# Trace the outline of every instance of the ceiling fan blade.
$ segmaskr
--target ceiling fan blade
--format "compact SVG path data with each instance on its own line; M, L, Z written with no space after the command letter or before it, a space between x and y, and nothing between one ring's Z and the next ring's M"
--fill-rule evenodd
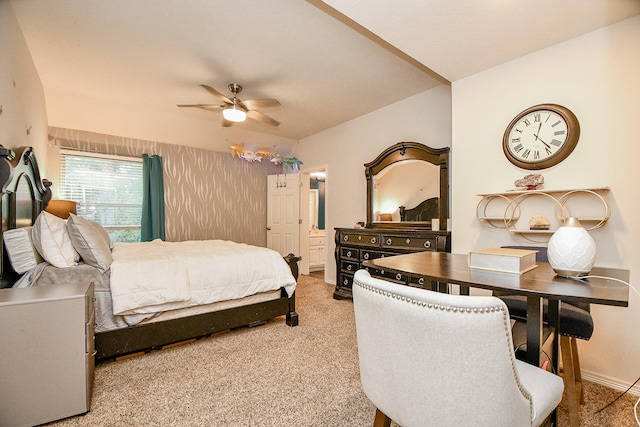
M275 107L280 106L280 102L275 99L254 99L250 100L243 100L242 103L246 108L250 110L266 108Z
M188 107L199 108L207 110L219 110L223 109L226 105L220 105L200 104L177 104L178 107Z
M264 114L258 111L254 110L250 110L246 113L248 118L250 118L254 120L274 126L279 126L280 122L279 122Z
M215 97L223 102L228 104L232 103L232 101L224 95L215 89L208 85L202 84L201 86L205 89Z

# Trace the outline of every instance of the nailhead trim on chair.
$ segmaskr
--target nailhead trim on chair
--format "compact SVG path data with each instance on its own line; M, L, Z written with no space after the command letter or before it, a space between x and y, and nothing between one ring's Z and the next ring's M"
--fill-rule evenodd
M370 285L364 284L354 279L353 284L367 290L383 296L431 309L450 311L463 313L469 313L472 311L475 313L489 313L502 312L503 316L503 323L507 337L510 329L510 323L507 321L508 315L503 306L487 307L482 309L474 308L444 306L408 298L391 292L381 290ZM516 381L518 388L524 397L529 400L531 417L533 420L533 407L530 394L522 386L515 365L515 356L510 358L512 372Z
M445 306L426 302L408 298L404 296L386 291L382 291L370 285L367 285L354 280L354 284L359 286L369 291L394 299L431 309L437 309L447 311L465 313L477 312L491 313L499 311L504 312L504 307L501 306L489 307L481 309L475 308L472 309L465 307Z

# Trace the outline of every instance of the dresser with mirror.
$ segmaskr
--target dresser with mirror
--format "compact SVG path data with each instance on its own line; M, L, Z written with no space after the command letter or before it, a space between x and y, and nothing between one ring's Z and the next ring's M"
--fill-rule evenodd
M365 164L365 172L367 197L366 222L361 228L336 228L335 238L336 248L335 254L337 277L336 288L333 295L335 299L352 298L353 275L366 260L420 251L451 251L451 233L447 229L449 214L449 148L434 149L416 142L399 142L385 150L372 161ZM386 271L367 268L372 276L382 277L388 280L411 285L414 279Z

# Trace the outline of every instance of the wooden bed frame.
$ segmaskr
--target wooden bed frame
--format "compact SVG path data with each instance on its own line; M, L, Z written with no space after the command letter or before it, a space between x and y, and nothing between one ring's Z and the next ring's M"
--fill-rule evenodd
M439 197L434 197L425 200L415 207L411 209L407 209L403 206L399 206L401 221L419 221L423 222L426 221L430 223L431 219L439 217Z
M95 334L96 358L99 360L134 353L148 351L179 342L202 337L218 332L243 326L249 326L264 323L268 320L282 315L286 315L286 325L297 326L299 321L295 308L295 293L289 298L283 288L279 299L181 318L150 323ZM2 215L2 229L0 237L5 230L32 225L40 212L44 209L51 198L51 182L41 178L35 155L31 147L22 147L12 150L0 146L0 180L2 191L0 204ZM1 254L0 277L0 288L11 287L20 276L12 268L3 244L0 247ZM298 262L300 258L290 254L285 259L289 265L297 281L298 275Z

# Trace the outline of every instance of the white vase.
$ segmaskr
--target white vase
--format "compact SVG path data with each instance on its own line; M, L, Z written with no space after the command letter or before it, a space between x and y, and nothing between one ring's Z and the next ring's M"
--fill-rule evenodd
M558 275L565 276L583 276L588 275L595 262L596 254L596 246L595 242L588 232L584 229L577 218L570 217L566 220L564 225L555 232L550 239L548 245L548 259L551 266Z

